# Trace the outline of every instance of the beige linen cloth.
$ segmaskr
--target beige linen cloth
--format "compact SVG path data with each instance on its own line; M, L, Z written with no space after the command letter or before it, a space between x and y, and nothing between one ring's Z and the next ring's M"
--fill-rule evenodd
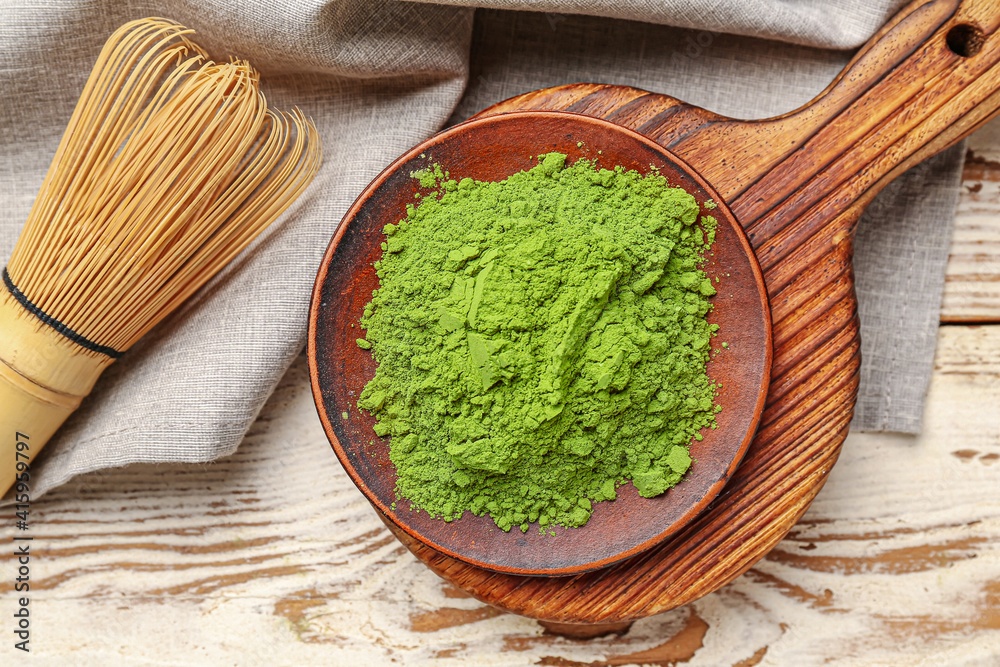
M324 141L325 164L306 194L245 254L107 371L91 396L43 451L34 467L33 490L37 495L81 473L136 462L205 462L232 452L304 341L310 292L319 261L344 212L363 187L399 154L441 128L501 99L540 87L579 81L627 84L671 95L724 114L752 118L787 112L809 100L829 83L851 54L900 4L889 0L687 0L549 0L542 2L494 0L490 9L372 0L274 0L264 3L229 0L134 2L79 0L0 1L0 263L9 255L102 41L122 22L144 16L166 16L197 30L196 39L217 58L246 57L261 71L268 99L280 109L296 105L315 120ZM857 271L862 314L863 376L855 426L867 430L917 431L930 371L949 234L962 155L954 150L905 176L880 197L859 229Z

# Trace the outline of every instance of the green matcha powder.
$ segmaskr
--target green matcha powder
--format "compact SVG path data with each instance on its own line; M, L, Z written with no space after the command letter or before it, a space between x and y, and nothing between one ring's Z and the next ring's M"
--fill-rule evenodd
M439 168L414 174L428 191L398 225L386 225L383 258L375 264L380 283L360 322L368 333L357 344L372 351L379 367L357 404L377 416L376 434L391 435L390 457L397 470L397 497L447 522L466 512L489 514L500 529L585 525L596 502L615 499L617 487L631 480L642 496L653 497L676 485L692 463L687 446L706 427L715 427L715 387L705 371L716 326L705 321L715 289L699 265L714 239L716 220L700 214L693 195L669 186L662 175L601 169L582 159L567 167L565 155L539 155L539 165L499 182L453 181Z

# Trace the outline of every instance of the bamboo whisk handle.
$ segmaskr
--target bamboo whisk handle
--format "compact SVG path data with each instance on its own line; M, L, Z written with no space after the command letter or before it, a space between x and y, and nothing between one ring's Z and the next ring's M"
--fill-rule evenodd
M48 440L91 390L99 375L114 361L110 357L81 347L28 312L7 290L0 288L0 364L0 494L6 492L25 469L18 462L30 463Z

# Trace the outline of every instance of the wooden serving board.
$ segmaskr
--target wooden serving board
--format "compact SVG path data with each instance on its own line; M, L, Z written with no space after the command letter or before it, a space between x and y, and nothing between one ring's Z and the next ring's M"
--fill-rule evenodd
M763 270L770 300L774 347L770 389L760 428L744 460L717 500L693 523L661 545L609 568L569 577L530 577L495 573L454 560L395 530L398 538L435 572L488 604L555 624L611 624L645 617L691 602L733 580L765 555L796 524L822 486L846 436L858 387L859 333L851 262L855 224L865 206L888 182L908 168L951 145L993 116L1000 106L1000 37L994 34L1000 22L1000 4L994 1L920 0L903 9L858 54L826 91L800 110L761 122L729 119L663 95L616 85L574 84L527 93L490 107L478 116L522 110L563 110L605 119L644 134L683 159L715 187L744 227Z

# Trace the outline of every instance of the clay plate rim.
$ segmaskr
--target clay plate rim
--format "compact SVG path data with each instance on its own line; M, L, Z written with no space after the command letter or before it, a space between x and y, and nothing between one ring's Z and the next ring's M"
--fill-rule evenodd
M575 574L609 566L649 549L681 529L703 511L721 491L745 454L760 422L768 387L772 356L770 312L762 272L745 234L729 209L707 181L682 160L643 135L601 119L574 113L550 111L518 111L477 118L455 126L432 137L407 152L382 171L361 193L347 212L328 246L315 280L310 309L307 348L311 386L321 422L332 447L352 480L385 519L417 540L443 554L478 567L511 574L551 576ZM762 326L762 355L752 374L759 378L752 414L733 457L706 491L678 517L653 536L618 552L588 561L542 567L527 567L483 560L429 538L396 516L396 511L376 494L351 462L351 458L335 432L334 422L328 414L319 359L320 352L317 334L328 275L338 258L337 251L359 212L400 168L448 141L468 132L502 132L504 125L534 122L560 122L585 127L598 132L620 133L654 151L667 166L671 164L703 190L718 206L711 214L718 220L720 228L725 224L733 231L743 255L748 261L756 299L763 316L758 324ZM467 514L449 525L455 527L471 515ZM584 533L590 525L581 528L563 530ZM363 266L355 264L353 273L356 277ZM538 154L527 146L524 154ZM334 419L344 421L335 410ZM389 216L384 222L396 222ZM620 489L635 488L628 484ZM526 147L531 141L521 141Z

